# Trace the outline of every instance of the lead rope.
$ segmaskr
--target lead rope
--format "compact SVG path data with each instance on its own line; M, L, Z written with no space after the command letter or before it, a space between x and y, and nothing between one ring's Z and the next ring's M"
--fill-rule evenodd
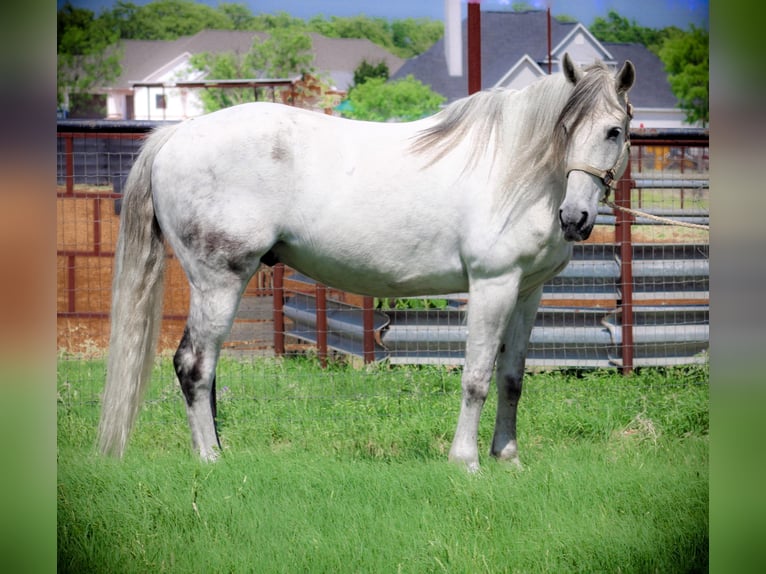
M611 185L607 185L607 192L602 202L614 210L618 210L665 224L674 226L678 226L709 231L709 225L689 223L647 213L643 211L617 205L613 202L608 200ZM629 101L627 104L627 112L630 118L633 118L633 106ZM627 144L629 149L629 138Z
M613 202L606 199L602 200L604 204L615 210L619 210L625 212L638 216L663 223L664 224L676 226L680 226L708 231L710 229L709 225L697 224L676 220L647 213L646 212L617 205Z

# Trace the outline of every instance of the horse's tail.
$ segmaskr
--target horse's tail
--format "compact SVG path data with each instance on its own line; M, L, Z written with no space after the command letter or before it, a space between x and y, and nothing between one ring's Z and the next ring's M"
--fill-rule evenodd
M155 216L151 185L151 171L156 154L174 131L174 126L155 131L146 141L128 176L123 197L119 234L114 261L111 316L111 329L106 379L98 438L99 449L104 454L122 457L146 387L150 378L161 319L165 260L165 252L162 233Z

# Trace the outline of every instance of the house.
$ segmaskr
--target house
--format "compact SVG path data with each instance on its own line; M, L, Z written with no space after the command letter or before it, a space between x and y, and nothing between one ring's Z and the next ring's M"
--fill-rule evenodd
M109 119L174 120L201 115L203 110L197 87L187 85L205 80L203 73L191 69L190 62L192 55L205 52L247 54L256 39L264 40L268 34L263 32L218 30L204 30L194 35L182 37L173 41L123 40L121 44L123 55L121 62L122 73L113 85L102 88L100 92L106 95L107 115ZM371 63L385 62L393 75L405 62L367 39L329 38L312 32L313 65L318 76L330 84L335 90L346 91L353 83L354 70L365 60Z
M641 44L600 42L580 22L560 22L551 18L551 72L558 73L564 53L568 53L577 64L586 65L599 58L616 71L629 58L637 67L637 81L630 93L630 98L634 108L633 126L651 128L684 126L684 116L672 92L662 63L659 58ZM481 11L481 33L482 89L497 87L520 89L542 76L548 73L548 19L546 11L504 12ZM467 21L463 21L462 29L463 47L463 75L453 77L448 74L444 37L438 41L426 52L408 61L392 76L392 80L403 78L410 74L442 95L450 102L467 95Z

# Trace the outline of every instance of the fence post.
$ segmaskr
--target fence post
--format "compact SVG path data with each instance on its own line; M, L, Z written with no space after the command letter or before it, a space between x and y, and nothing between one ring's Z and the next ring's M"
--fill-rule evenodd
M621 311L621 327L622 337L621 350L622 364L621 371L624 375L632 373L634 360L634 347L633 326L634 322L633 303L633 279L632 266L633 260L632 229L633 215L622 210L617 210L615 225L615 240L619 248L620 260L619 297L617 304ZM631 208L631 192L634 185L631 175L631 166L629 161L625 172L618 184L615 193L615 205Z
M468 95L472 94L481 90L482 82L481 34L481 13L479 0L469 0L468 5L467 34L468 84Z
M372 363L375 359L374 321L374 298L366 295L363 299L363 355L364 363Z
M74 169L73 134L63 134L65 149L65 179L66 193L69 195L73 195L74 191Z
M322 368L327 368L327 356L328 352L327 341L328 332L327 309L327 289L325 285L316 282L315 287L315 300L316 322L317 348L320 364Z
M274 351L276 356L283 356L285 353L285 340L284 317L283 309L284 307L284 285L283 281L284 275L284 263L277 263L273 269L273 311L274 333Z

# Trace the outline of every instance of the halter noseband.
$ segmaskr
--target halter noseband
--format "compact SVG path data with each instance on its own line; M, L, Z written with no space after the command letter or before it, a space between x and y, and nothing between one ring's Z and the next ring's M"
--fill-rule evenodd
M626 132L626 138L620 154L612 167L608 169L600 169L587 164L575 163L568 166L566 172L566 179L572 171L581 171L594 176L600 180L605 187L605 192L604 201L608 198L611 190L616 190L618 177L616 173L622 174L629 158L630 147L629 132L629 126ZM628 101L627 106L627 114L631 120L633 117L633 106Z

